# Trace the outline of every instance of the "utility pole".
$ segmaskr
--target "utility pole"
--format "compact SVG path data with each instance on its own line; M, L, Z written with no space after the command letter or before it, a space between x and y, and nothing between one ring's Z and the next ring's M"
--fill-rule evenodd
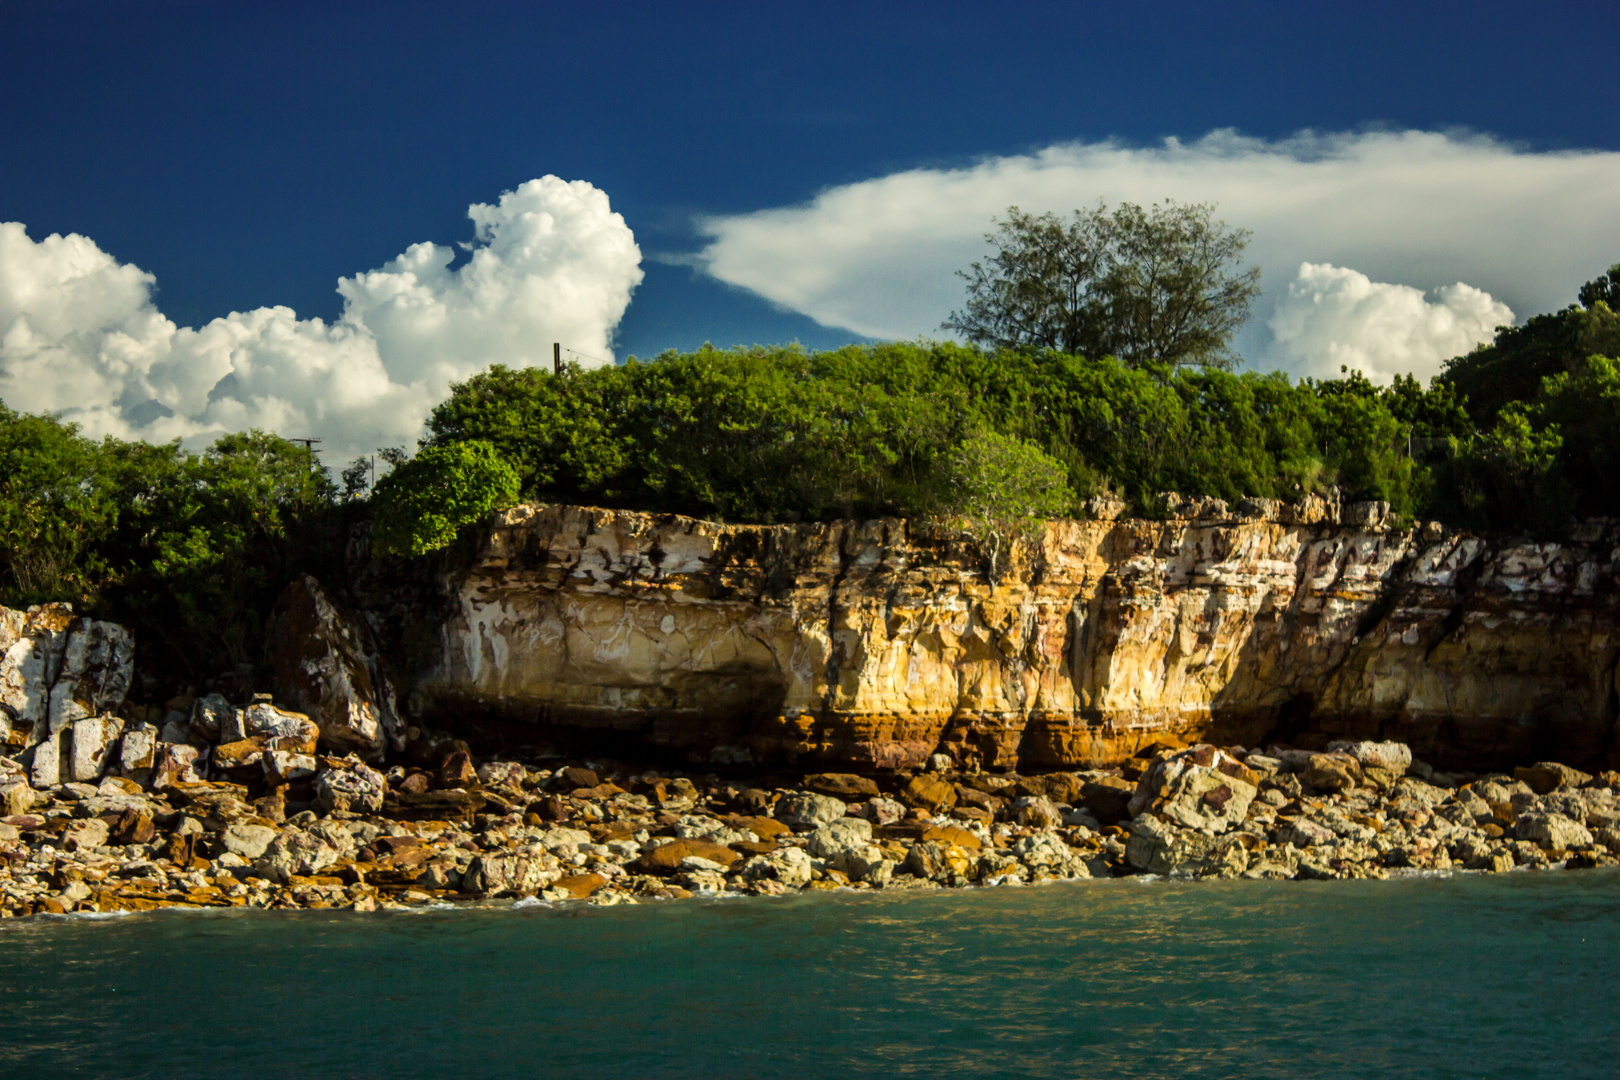
M554 375L560 375L561 369L561 343L553 342Z

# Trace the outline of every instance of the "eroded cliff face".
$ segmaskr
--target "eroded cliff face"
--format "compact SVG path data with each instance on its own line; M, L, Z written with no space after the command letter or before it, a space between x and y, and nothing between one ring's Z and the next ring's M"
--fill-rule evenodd
M671 751L737 759L903 769L942 751L965 763L1029 770L1111 764L1160 738L1247 744L1309 732L1402 739L1435 762L1477 767L1546 758L1597 765L1615 751L1618 530L1596 522L1568 545L1498 542L1427 526L1412 530L1385 528L1377 505L1349 507L1343 524L1333 507L1249 503L1247 516L1209 502L1171 520L1055 521L988 575L980 543L932 526L900 520L764 527L729 526L679 517L557 506L519 507L497 516L475 559L448 575L446 613L425 646L412 699L416 711L441 720L478 713L538 724L544 733L596 733L605 746L643 741Z

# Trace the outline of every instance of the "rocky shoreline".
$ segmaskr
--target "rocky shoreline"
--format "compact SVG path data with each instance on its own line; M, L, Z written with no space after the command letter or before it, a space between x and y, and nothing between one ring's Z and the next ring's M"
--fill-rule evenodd
M208 774L143 755L139 738L104 748L98 776L35 786L30 768L0 757L0 919L46 913L143 911L163 907L375 910L388 907L525 898L610 904L721 894L773 895L816 889L933 889L1147 874L1195 878L1376 879L1411 870L1502 871L1607 866L1620 862L1620 773L1588 774L1551 762L1488 775L1435 773L1399 743L1348 742L1323 749L1150 745L1119 769L1027 775L957 772L942 754L920 771L874 776L836 773L732 779L678 776L615 762L476 761L466 743L413 729L398 765L373 767L356 756L316 756L314 724L262 700L234 708L216 696L192 701L189 727L245 737L213 745ZM69 766L83 776L90 762L76 754Z

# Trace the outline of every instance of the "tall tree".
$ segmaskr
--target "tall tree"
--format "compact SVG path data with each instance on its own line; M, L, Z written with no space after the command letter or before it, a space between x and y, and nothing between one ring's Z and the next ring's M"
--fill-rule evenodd
M986 235L994 253L960 274L968 283L967 304L941 324L977 344L1005 349L1046 349L1093 357L1112 355L1133 365L1155 361L1228 367L1233 358L1227 347L1232 334L1245 320L1259 288L1259 269L1240 264L1250 233L1214 219L1213 204L1179 205L1170 200L1147 208L1124 202L1110 214L1102 203L1090 211L1076 210L1068 223L1051 213L1030 215L1012 206L996 232Z

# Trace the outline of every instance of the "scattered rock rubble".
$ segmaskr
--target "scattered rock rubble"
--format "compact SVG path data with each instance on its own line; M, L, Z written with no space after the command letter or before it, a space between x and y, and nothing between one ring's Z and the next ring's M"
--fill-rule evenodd
M0 918L47 912L146 910L159 907L356 908L529 897L615 903L726 893L769 895L816 889L913 889L993 885L1145 873L1202 878L1380 878L1413 869L1490 871L1614 865L1620 848L1619 773L1594 776L1546 762L1505 775L1461 776L1432 772L1393 743L1332 744L1327 751L1156 746L1118 771L1017 776L936 770L878 778L829 773L743 782L673 776L614 764L475 762L464 743L416 732L404 763L385 768L313 751L301 717L261 702L223 711L220 742L191 762L194 777L156 768L139 724L126 731L99 777L36 787L21 762L0 757ZM220 701L193 702L193 718L221 712Z
M0 918L46 913L136 911L161 907L360 908L527 897L612 903L724 893L772 895L800 890L964 887L1147 873L1184 877L1309 879L1383 877L1395 872L1613 866L1620 848L1619 772L1591 775L1558 763L1540 762L1501 776L1436 773L1398 742L1333 742L1320 749L1150 745L1116 769L1032 775L960 771L946 754L933 754L922 769L871 776L837 773L733 779L677 776L616 762L575 764L537 753L481 762L465 742L402 724L391 707L359 708L383 681L367 673L352 640L334 637L305 656L303 694L325 711L306 716L259 694L235 704L219 694L177 697L159 709L125 703L133 646L124 630L51 606L0 615L0 827Z

